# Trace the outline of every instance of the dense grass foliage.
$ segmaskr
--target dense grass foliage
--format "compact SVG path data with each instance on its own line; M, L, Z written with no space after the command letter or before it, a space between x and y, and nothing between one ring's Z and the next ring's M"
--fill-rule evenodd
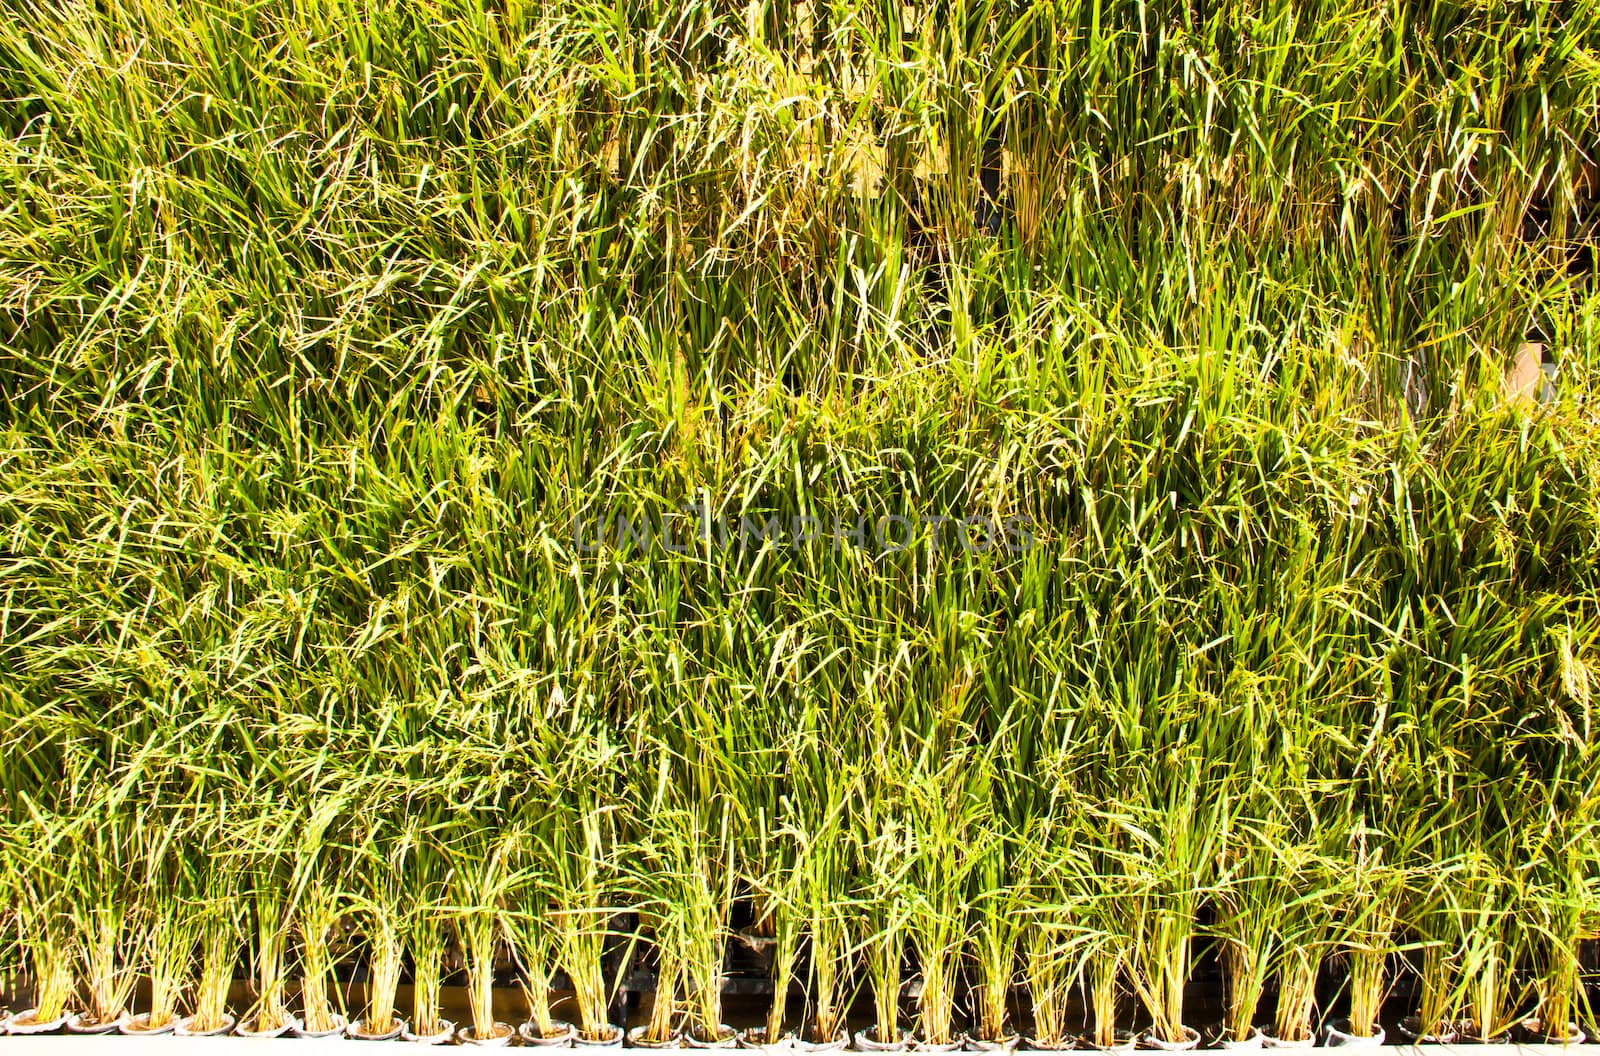
M1327 1010L1317 971L1332 965L1359 1034L1399 973L1412 973L1419 1030L1494 1035L1530 1012L1552 1028L1584 1018L1579 953L1600 908L1594 703L1600 608L1600 304L1592 252L1600 169L1600 8L1545 0L961 0L954 2L315 0L12 0L0 25L0 864L6 897L0 972L23 967L29 1004L114 1019L147 977L151 1019L219 1023L236 969L254 979L259 1021L332 1022L334 964L355 950L373 981L364 1026L437 1029L439 983L462 962L483 1037L496 964L513 964L538 1029L605 1034L618 933L637 924L659 981L651 1034L717 1032L723 952L736 922L767 938L776 987L805 991L803 1022L776 1000L767 1028L833 1037L857 991L872 993L885 1037L905 1013L921 1038L1075 1035L1078 982L1102 1045L1133 1019L1176 1041L1198 950L1225 968L1229 1033L1302 1037ZM1534 341L1548 363L1544 400L1507 381ZM416 1008L395 1008L397 983L415 977Z

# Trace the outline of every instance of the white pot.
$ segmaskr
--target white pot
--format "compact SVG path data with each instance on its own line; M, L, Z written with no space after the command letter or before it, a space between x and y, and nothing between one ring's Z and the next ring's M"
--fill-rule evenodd
M486 1047L499 1047L509 1045L512 1040L517 1037L517 1031L511 1025L496 1021L492 1028L492 1033L490 1037L483 1039L476 1038L473 1032L473 1027L469 1025L461 1027L457 1032L457 1040L462 1044Z
M959 1051L966 1045L966 1034L956 1036L948 1042L937 1044L931 1044L913 1037L911 1044L911 1051L945 1053Z
M720 1049L737 1047L738 1041L738 1032L726 1024L720 1024L718 1030L718 1036L713 1039L702 1039L696 1036L693 1026L683 1031L681 1038L683 1045L688 1048L699 1049Z
M1412 1015L1404 1018L1398 1026L1402 1035L1417 1044L1453 1044L1458 1036L1454 1024L1446 1024L1435 1033L1423 1034L1419 1016Z
M1116 1031L1115 1036L1117 1040L1110 1046L1104 1047L1097 1044L1094 1040L1092 1035L1084 1037L1080 1042L1079 1047L1097 1051L1125 1053L1136 1050L1138 1038L1130 1032Z
M37 1009L31 1008L11 1015L6 1021L6 1033L13 1035L29 1035L53 1033L64 1028L69 1018L65 1013L51 1020L41 1021L36 1020Z
M1025 1036L1021 1040L1019 1047L1022 1052L1059 1052L1068 1050L1074 1047L1074 1040L1070 1037L1057 1044L1046 1044L1034 1038Z
M193 1016L185 1017L178 1020L174 1027L173 1034L178 1037L205 1037L226 1035L233 1031L237 1022L236 1018L231 1015L225 1015L223 1025L213 1029L200 1031L192 1029Z
M1572 1045L1583 1044L1588 1038L1575 1022L1568 1022L1566 1037L1550 1035L1542 1021L1537 1018L1531 1018L1522 1022L1522 1028L1526 1033L1530 1042L1544 1044Z
M1218 1027L1218 1035L1215 1039L1216 1048L1235 1051L1254 1051L1262 1048L1264 1038L1261 1028L1253 1026L1249 1035L1243 1039L1234 1039L1226 1037L1226 1028Z
M793 1032L785 1032L775 1041L766 1041L766 1027L756 1027L740 1031L737 1037L737 1047L741 1049L761 1051L771 1053L781 1053L792 1052L795 1048L796 1037Z
M876 1026L854 1033L854 1047L860 1051L879 1052L906 1052L911 1046L911 1031L907 1028L901 1026L898 1038L892 1041L884 1042L877 1040L877 1028Z
M572 1024L559 1020L555 1020L551 1023L556 1029L555 1033L547 1036L539 1033L536 1025L532 1020L518 1025L518 1034L521 1044L538 1047L570 1047L575 1028Z
M84 1020L84 1013L74 1013L67 1018L65 1026L68 1033L82 1035L102 1035L118 1032L122 1024L128 1020L128 1014L124 1011L115 1019L104 1022L88 1023Z
M1180 1027L1182 1038L1178 1041L1168 1041L1157 1037L1153 1029L1145 1032L1138 1037L1138 1045L1142 1048L1163 1051L1185 1051L1196 1049L1200 1042L1200 1032L1195 1028L1184 1025Z
M1013 1052L1020 1046L1021 1038L1019 1034L1012 1034L1007 1037L999 1040L991 1040L975 1038L968 1035L965 1048L969 1051L1000 1052Z
M439 1023L439 1028L435 1033L427 1035L418 1035L411 1030L409 1022L401 1035L402 1039L408 1042L427 1045L438 1045L447 1043L453 1038L456 1032L456 1024L451 1021L441 1019Z
M162 1026L153 1028L143 1025L148 1023L149 1013L126 1016L117 1028L120 1034L128 1036L158 1036L173 1033L177 1022L176 1018L171 1020Z
M378 1034L367 1032L364 1019L357 1019L349 1022L345 1029L346 1036L353 1040L364 1041L389 1041L397 1039L401 1036L407 1025L403 1020L396 1019L389 1030Z
M290 1032L294 1037L304 1039L317 1039L337 1036L345 1032L348 1026L348 1022L344 1016L335 1013L331 1016L336 1025L326 1030L312 1031L306 1029L303 1018L299 1020L291 1028Z
M1306 1038L1298 1040L1285 1040L1277 1037L1268 1030L1262 1032L1262 1046L1271 1049L1304 1049L1314 1047L1316 1039L1314 1034L1309 1034Z
M792 1049L799 1052L808 1052L812 1053L845 1051L850 1045L850 1036L847 1028L841 1026L833 1039L826 1041L818 1041L808 1040L799 1034L794 1036L791 1045Z
M297 1018L291 1016L280 1026L271 1030L256 1030L254 1025L257 1020L241 1021L234 1027L234 1033L239 1037L263 1039L280 1037L301 1024Z
M649 1024L643 1024L628 1029L626 1034L627 1046L632 1047L650 1049L675 1049L681 1047L681 1029L674 1028L667 1040L662 1041L646 1040L645 1035L649 1029Z
M572 1046L580 1048L619 1048L623 1045L625 1033L623 1028L614 1024L607 1024L609 1034L601 1039L586 1039L580 1029L573 1035Z
M1483 1037L1475 1021L1468 1019L1463 1019L1457 1024L1458 1032L1458 1042L1477 1044L1505 1044L1510 1041L1513 1030L1509 1027L1503 1029L1500 1033L1488 1038Z
M1373 1048L1385 1045L1386 1033L1382 1026L1374 1024L1374 1033L1369 1036L1354 1035L1348 1031L1349 1023L1348 1019L1341 1019L1329 1024L1326 1030L1325 1045L1329 1047L1350 1047Z

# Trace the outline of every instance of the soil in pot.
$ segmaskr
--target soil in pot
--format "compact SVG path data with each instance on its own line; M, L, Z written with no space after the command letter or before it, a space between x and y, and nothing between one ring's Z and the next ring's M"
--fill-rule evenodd
M237 1036L251 1038L272 1038L281 1037L299 1024L298 1020L292 1016L287 1018L281 1025L270 1029L259 1029L258 1024L258 1017L252 1017L248 1020L240 1021L235 1028L234 1032Z
M572 1040L573 1047L600 1048L617 1048L623 1045L625 1034L623 1027L613 1024L607 1024L607 1033L602 1038L587 1038L581 1029L576 1032Z
M1138 1043L1140 1048L1163 1051L1185 1051L1198 1048L1200 1040L1200 1032L1193 1027L1180 1026L1181 1039L1174 1041L1170 1041L1160 1038L1153 1029L1145 1032L1139 1036Z
M1348 1019L1341 1019L1329 1024L1326 1032L1325 1045L1329 1047L1359 1047L1370 1048L1385 1045L1386 1033L1383 1027L1374 1025L1371 1035L1358 1035L1350 1032Z
M1588 1038L1575 1022L1568 1022L1566 1035L1562 1036L1551 1033L1540 1019L1532 1018L1523 1022L1522 1028L1529 1042L1541 1044L1575 1045L1584 1043Z
M757 1049L772 1052L793 1050L796 1046L797 1038L793 1032L784 1032L774 1041L768 1042L766 1027L755 1027L738 1032L737 1046L742 1049Z
M1260 1027L1252 1027L1249 1034L1244 1038L1240 1039L1227 1036L1227 1032L1219 1027L1215 1041L1215 1046L1220 1049L1236 1051L1254 1051L1263 1048L1264 1042L1264 1036Z
M373 1032L367 1029L365 1020L357 1019L349 1022L345 1030L346 1035L353 1040L368 1041L386 1041L398 1039L406 1028L406 1023L398 1019L394 1020L389 1030L381 1032Z
M1469 1019L1464 1019L1457 1024L1457 1044L1504 1044L1509 1043L1513 1030L1509 1027L1490 1037L1484 1037L1476 1022Z
M402 1039L409 1042L427 1045L438 1045L448 1043L456 1035L456 1025L453 1021L440 1019L436 1031L429 1034L417 1034L411 1030L408 1023L407 1029L402 1031Z
M102 1021L95 1021L87 1018L88 1013L75 1013L67 1018L66 1029L70 1034L89 1035L100 1035L118 1032L122 1023L126 1021L127 1017L125 1013L113 1019Z
M522 1023L518 1027L519 1039L523 1045L542 1047L569 1047L576 1029L572 1024L557 1020L552 1022L552 1031L547 1034L541 1033L537 1024L531 1021Z
M690 1048L736 1048L738 1035L734 1028L726 1024L720 1024L715 1038L708 1039L701 1037L696 1027L691 1027L683 1032L682 1039L684 1045Z
M878 1040L878 1029L874 1026L858 1032L854 1035L855 1048L862 1051L885 1052L907 1051L912 1045L912 1034L908 1027L901 1026L897 1037L886 1042Z
M15 1035L23 1035L52 1033L64 1028L69 1017L63 1014L52 1019L42 1021L37 1018L37 1009L30 1008L14 1014L6 1021L6 1032Z
M458 1040L463 1044L487 1046L507 1046L517 1035L516 1029L509 1024L496 1021L487 1037L480 1039L472 1026L462 1026L457 1033Z
M193 1016L182 1018L175 1023L173 1032L175 1036L184 1037L200 1037L221 1036L230 1033L236 1026L236 1018L229 1015L224 1017L223 1022L214 1028L204 1029L195 1029Z
M829 1052L842 1051L848 1048L850 1041L850 1036L847 1028L842 1026L832 1039L826 1040L819 1040L812 1036L795 1036L792 1040L792 1047L798 1052Z
M291 1027L290 1034L296 1038L309 1039L314 1039L337 1036L345 1031L348 1023L343 1015L333 1014L331 1018L333 1025L325 1029L317 1030L312 1030L307 1027L303 1019Z
M125 1018L118 1028L119 1033L130 1036L154 1036L167 1034L173 1032L178 1021L174 1018L169 1018L165 1023L152 1027L149 1022L150 1017L149 1013L143 1013Z
M1441 1024L1431 1033L1424 1033L1419 1016L1411 1015L1402 1019L1399 1025L1400 1034L1417 1044L1452 1044L1457 1038L1457 1032L1453 1024Z
M1307 1036L1301 1039L1281 1039L1269 1029L1262 1032L1262 1046L1269 1049L1301 1049L1314 1047L1316 1040L1315 1035L1308 1032Z

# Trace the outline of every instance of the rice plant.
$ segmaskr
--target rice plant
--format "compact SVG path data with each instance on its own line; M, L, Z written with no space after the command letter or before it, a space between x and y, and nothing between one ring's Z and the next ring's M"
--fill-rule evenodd
M1226 1040L1378 1037L1393 1013L1418 1037L1574 1039L1594 1022L1585 983L1600 861L1594 704L1600 619L1600 281L1600 9L1593 4L1446 0L1044 0L480 3L17 0L0 27L0 954L13 1032L73 1028L322 1033L337 1026L354 969L360 1034L445 1040L449 983L466 983L465 1041L509 1041L495 1009L525 1005L524 1041L647 1041L833 1044L853 1027L871 1044L1116 1046L1194 1041L1195 989L1217 988ZM771 957L758 1012L724 999L734 943ZM655 987L647 1023L622 1022L629 987Z

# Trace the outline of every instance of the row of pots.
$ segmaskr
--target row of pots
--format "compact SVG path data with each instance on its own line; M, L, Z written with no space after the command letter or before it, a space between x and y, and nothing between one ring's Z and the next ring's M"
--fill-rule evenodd
M725 1025L717 1038L707 1041L684 1031L661 1043L645 1040L645 1026L626 1031L612 1024L607 1037L597 1040L584 1038L573 1025L562 1023L554 1034L541 1034L532 1022L516 1027L496 1021L490 1038L477 1039L472 1028L441 1020L440 1029L429 1035L416 1035L407 1023L397 1020L389 1032L369 1033L360 1021L334 1015L335 1027L312 1032L296 1017L273 1030L259 1030L228 1015L226 1024L210 1030L195 1030L190 1016L151 1030L145 1016L125 1015L110 1023L90 1023L77 1013L39 1022L34 1009L0 1017L0 1033L16 1035L48 1034L63 1030L76 1034L211 1036L326 1038L341 1035L364 1041L402 1040L430 1045L456 1043L501 1047L514 1042L539 1047L678 1049L753 1049L805 1053L841 1052L851 1048L852 1037L842 1029L832 1042L809 1042L789 1034L769 1044L760 1028L739 1032ZM867 1052L1060 1051L1076 1047L1109 1052L1130 1052L1136 1050L1183 1051L1201 1048L1202 1035L1195 1028L1185 1027L1182 1041L1165 1041L1148 1032L1136 1035L1119 1031L1117 1043L1108 1047L1087 1042L1052 1045L1015 1035L1002 1041L985 1041L964 1036L943 1044L918 1043L908 1030L893 1042L878 1042L875 1029L854 1034L854 1050ZM1456 1024L1446 1031L1425 1035L1413 1016L1402 1022L1400 1031L1412 1042L1423 1044L1470 1042L1504 1043L1510 1040L1511 1030L1492 1038L1480 1038L1471 1023ZM1287 1042L1257 1027L1247 1039L1214 1039L1216 1048L1236 1050L1313 1048L1316 1036ZM1370 1037L1350 1034L1345 1020L1329 1025L1322 1039L1327 1047L1373 1048L1384 1045L1387 1036L1380 1026ZM1581 1044L1587 1036L1571 1023L1565 1037L1551 1036L1536 1019L1520 1025L1524 1040L1533 1043Z

